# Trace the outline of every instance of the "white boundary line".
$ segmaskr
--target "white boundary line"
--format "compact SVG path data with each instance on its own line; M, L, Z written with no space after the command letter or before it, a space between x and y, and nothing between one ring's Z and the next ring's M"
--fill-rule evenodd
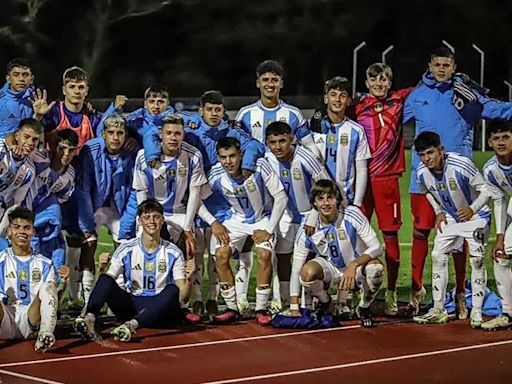
M204 382L200 384L210 384L235 383L247 381L261 380L279 377L298 375L308 373L319 372L368 365L418 358L439 355L456 352L478 349L503 345L512 344L512 340L511 340L497 342L454 348L413 354L396 356L371 360L362 361L323 367L306 369L295 371L282 372L271 374L243 377L218 381Z
M163 351L217 345L227 344L240 342L255 341L274 338L279 338L298 335L312 334L325 332L340 331L361 328L360 324L335 328L312 330L308 330L295 332L247 337L223 340L210 341L204 342L184 344L169 346L156 347L140 349L93 354L55 358L37 360L6 363L0 364L0 368L49 363L76 360L113 356L135 354L149 352ZM380 326L384 325L401 323L401 321L382 323Z
M6 375L12 376L29 380L35 381L40 383L53 384L64 384L61 382L59 382L45 379L33 376L8 371L0 369L0 375L3 374ZM0 377L0 382L2 382L2 380L1 375Z

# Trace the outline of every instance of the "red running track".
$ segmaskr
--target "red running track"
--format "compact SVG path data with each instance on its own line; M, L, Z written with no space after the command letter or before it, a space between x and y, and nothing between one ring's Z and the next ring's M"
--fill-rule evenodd
M183 328L178 331L160 330L145 330L138 333L133 343L123 344L109 340L99 343L84 344L76 339L60 339L54 349L43 355L33 352L33 342L25 342L8 346L0 344L0 383L56 382L61 383L94 383L115 382L132 383L161 382L192 383L233 382L282 383L339 383L346 380L384 384L388 383L477 382L508 382L512 374L512 331L487 332L471 329L467 321L454 321L448 324L423 326L410 323L386 323L372 329L362 329L353 324L337 329L309 331L278 330L260 327L251 322L242 324L195 330ZM26 375L25 379L11 375Z

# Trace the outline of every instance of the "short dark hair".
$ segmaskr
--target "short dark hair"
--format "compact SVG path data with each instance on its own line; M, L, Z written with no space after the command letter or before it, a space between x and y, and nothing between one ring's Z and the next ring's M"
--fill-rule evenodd
M281 64L274 60L265 60L259 64L256 70L256 77L259 77L258 78L262 75L266 73L272 73L277 75L283 78L284 74L284 70Z
M7 65L6 70L7 70L7 74L11 72L11 70L15 67L28 68L32 71L32 66L29 60L25 58L15 58L10 61Z
M161 95L167 98L169 98L169 92L166 86L162 84L155 84L150 86L145 90L144 95L144 100L146 100L151 97L158 96L156 95Z
M137 211L137 215L140 216L146 213L153 212L157 212L163 215L164 210L162 204L160 203L155 199L147 199L138 205Z
M496 120L493 120L489 122L489 127L488 125L489 133L489 138L493 135L491 134L506 132L512 132L512 123L508 121L504 120L498 120L500 119Z
M216 147L217 153L219 153L220 149L225 149L234 148L239 151L241 150L241 145L239 140L233 137L223 137L218 140Z
M311 191L310 204L316 209L317 209L314 204L316 197L327 194L334 195L337 200L337 207L339 208L343 200L343 197L340 189L338 185L335 181L328 179L321 179L314 182Z
M66 84L71 81L83 81L88 82L88 75L86 71L82 68L77 66L73 66L73 67L68 68L64 71L63 76L63 84Z
M274 121L267 126L265 133L265 138L267 138L272 135L278 135L291 134L291 129L290 125L286 122L282 121Z
M65 141L69 142L72 146L78 146L79 142L79 138L77 133L73 130L70 128L65 128L67 129L59 130L57 133L56 138L56 142L57 144L61 142Z
M18 126L18 130L19 130L25 127L33 130L39 134L43 134L43 128L40 122L32 118L26 118L21 120Z
M352 86L350 81L345 77L340 76L336 76L326 81L324 85L324 94L326 94L331 90L338 90L347 92L350 95L352 91Z
M437 57L442 57L451 58L455 63L455 55L453 51L447 47L439 47L432 51L430 55L430 61Z
M162 127L166 124L171 124L180 125L184 127L184 121L182 117L178 114L174 113L171 113L167 115L162 119Z
M207 103L219 105L223 105L224 104L223 97L222 93L218 91L214 90L210 90L203 93L200 100L200 105L203 106Z
M11 223L16 219L23 219L28 221L34 224L35 219L35 215L33 211L25 207L19 207L16 208L8 214L9 223Z
M438 148L441 146L441 142L440 137L437 133L430 131L425 131L420 134L415 138L414 143L415 152L419 153L431 147Z
M380 76L378 75L383 74L391 81L393 78L393 74L392 70L390 66L384 63L374 63L369 66L366 70L366 76L367 78Z

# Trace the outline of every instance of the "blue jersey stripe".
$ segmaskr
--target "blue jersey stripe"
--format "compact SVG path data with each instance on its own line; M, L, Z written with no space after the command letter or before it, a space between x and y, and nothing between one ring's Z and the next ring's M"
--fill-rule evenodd
M350 147L348 159L347 164L348 169L345 171L347 172L345 182L346 182L347 198L350 204L353 202L354 197L352 185L350 185L351 171L352 164L354 164L358 146L359 144L359 137L358 132L354 129L352 129L351 132ZM332 179L336 181L336 178Z

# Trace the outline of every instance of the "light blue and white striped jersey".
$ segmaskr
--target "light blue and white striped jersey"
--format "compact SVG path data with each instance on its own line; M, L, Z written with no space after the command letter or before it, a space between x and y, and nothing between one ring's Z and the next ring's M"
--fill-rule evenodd
M310 201L311 188L314 181L322 179L331 179L326 170L319 160L307 149L301 146L296 146L291 161L285 162L280 161L272 152L266 152L265 157L279 177L288 197L288 204L285 213L291 219L293 223L299 224L302 220L304 214L312 209Z
M15 305L29 306L38 294L43 282L55 282L55 272L51 260L41 255L16 256L11 247L4 249L0 254L0 294L4 303Z
M75 188L75 170L72 165L68 165L66 169L62 174L56 171L51 168L51 161L46 151L35 150L30 156L34 163L36 171L36 176L27 194L24 204L27 208L34 210L48 203L64 203L68 201Z
M265 108L259 99L258 101L252 104L242 107L235 118L236 125L243 129L255 139L265 144L265 132L268 125L275 121L283 121L289 124L292 130L292 135L296 136L299 140L310 134L308 123L299 109L280 100L277 106L273 108Z
M243 223L253 224L266 216L270 216L269 212L265 211L265 207L269 199L284 189L280 179L266 159L261 158L257 160L255 172L246 180L241 176L238 178L233 178L225 171L220 162L213 166L208 177L208 183L202 191L201 198L204 200L211 195L213 191L217 191L224 196L230 208L226 214L226 220L232 218Z
M438 174L434 174L422 163L418 166L417 173L418 185L422 194L430 193L442 208L443 212L455 220L455 222L461 222L458 218L456 211L460 208L471 205L480 193L485 193L489 196L491 196L490 190L483 177L473 162L469 159L454 153L447 153L444 168L442 172ZM491 214L488 206L484 205L479 211L475 213L471 220L483 218L490 222Z
M340 211L334 223L325 225L318 220L315 234L311 236L305 236L303 227L300 229L298 235L298 242L312 252L327 259L338 268L343 269L351 262L363 254L368 254L373 257L379 256L381 251L380 246L376 249L370 249L369 245L377 236L364 214L356 206L340 207Z
M162 239L160 245L153 253L148 253L144 248L141 238L135 238L121 244L112 257L110 266L107 273L114 278L116 278L123 274L126 291L136 296L154 296L161 292L168 284L174 284L176 280L180 280L185 279L185 263L182 251L174 244Z
M500 164L496 156L495 155L484 164L483 173L492 193L492 197L495 199L504 197L506 193L507 194L512 197L512 167Z
M347 118L340 123L332 126L325 133L313 133L315 143L318 147L323 157L322 161L330 176L330 178L338 183L342 189L344 200L351 204L353 203L355 188L355 162L358 160L366 160L371 158L371 154L364 129L357 123Z
M29 155L24 159L19 161L14 159L12 153L8 148L4 140L0 138L0 202L4 203L8 205L15 204L21 204L25 197L35 177L35 166Z
M161 166L157 169L151 168L146 161L143 149L139 150L136 160L133 181L133 188L137 191L147 191L147 198L154 198L164 206L164 215L168 217L174 214L182 214L186 213L186 208L190 186L200 186L206 183L207 179L203 167L202 155L199 150L185 142L182 142L179 154L175 157L167 157L161 154L160 158ZM138 205L142 202L138 200Z

